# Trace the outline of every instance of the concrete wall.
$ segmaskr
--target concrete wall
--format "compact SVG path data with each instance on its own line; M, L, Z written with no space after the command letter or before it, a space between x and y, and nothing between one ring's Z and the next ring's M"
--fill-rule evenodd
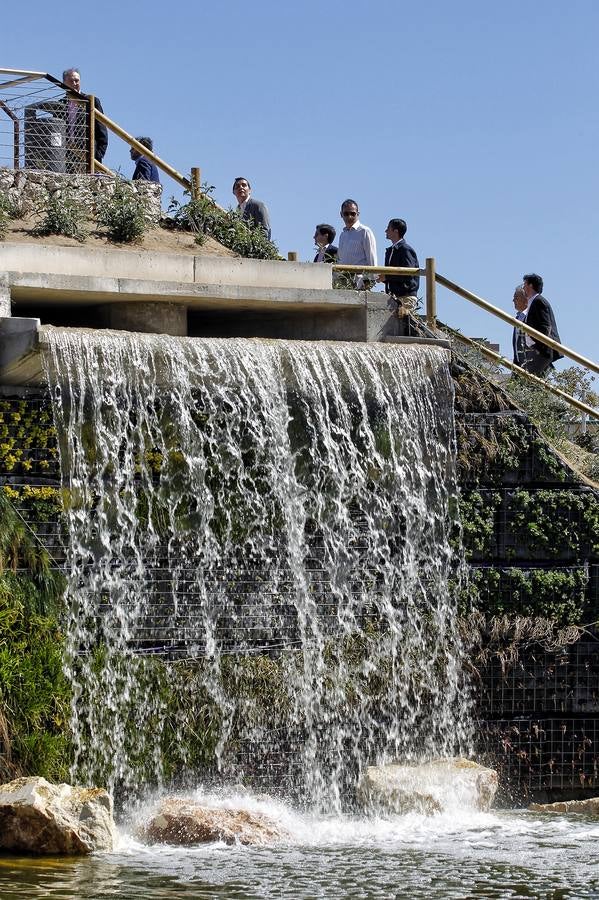
M2 242L0 246L0 272L78 275L89 277L106 277L166 281L212 285L229 285L308 289L332 289L332 278L330 266L303 263L225 258L207 255L190 255L118 249L92 249L84 247L55 247L36 242L29 244Z

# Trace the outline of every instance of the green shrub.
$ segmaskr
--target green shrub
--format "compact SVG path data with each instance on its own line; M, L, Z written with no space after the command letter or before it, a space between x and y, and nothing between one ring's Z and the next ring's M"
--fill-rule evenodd
M51 569L48 555L12 506L6 491L0 491L0 737L2 748L0 755L0 777L8 778L18 774L39 774L54 780L67 778L71 750L68 729L70 689L63 672L63 638L57 620L64 586L62 576ZM36 497L35 502L49 503L49 498Z
M0 240L4 240L8 229L8 225L10 217L8 212L7 207L6 199L0 194Z
M513 531L522 547L535 551L541 550L549 559L565 555L581 560L590 554L595 555L599 554L599 500L594 492L559 489L530 491L516 490L509 500L508 517Z
M495 513L501 502L501 495L497 492L482 494L477 491L462 493L459 502L459 511L462 528L462 540L465 553L467 559L472 556L473 552L482 553L488 556L492 554L495 532Z
M461 604L463 613L473 606L488 616L540 617L561 624L582 623L587 602L586 593L588 582L588 572L584 567L562 570L557 570L485 567L472 569L469 583L465 586Z
M111 195L103 197L98 201L96 212L98 225L104 228L109 240L118 243L132 243L139 242L145 233L147 225L143 199L133 188L121 179L117 179L114 189Z
M37 213L38 224L34 231L36 235L42 236L53 235L60 235L72 238L81 242L87 237L88 233L85 227L86 214L84 209L73 197L72 193L66 189L54 193Z
M251 222L244 221L237 210L222 210L210 196L215 187L203 185L203 190L198 199L181 204L173 198L168 209L176 226L195 233L196 243L203 244L206 234L244 258L271 259L280 259L278 248L269 238L262 227Z

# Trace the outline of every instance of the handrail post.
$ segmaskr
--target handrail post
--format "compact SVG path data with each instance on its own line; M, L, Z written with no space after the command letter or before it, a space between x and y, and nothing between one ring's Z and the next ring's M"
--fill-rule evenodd
M436 281L435 258L426 258L425 266L426 282L426 319L428 327L434 330L436 326L437 311L436 304Z
M198 201L201 191L201 186L200 167L191 167L191 196L193 201Z
M88 95L87 136L87 170L89 174L94 174L95 152L95 95Z

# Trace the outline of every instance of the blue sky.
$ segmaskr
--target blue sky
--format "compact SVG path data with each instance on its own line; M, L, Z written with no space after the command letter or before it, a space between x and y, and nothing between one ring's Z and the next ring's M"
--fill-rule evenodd
M599 237L599 169L598 86L599 4L594 0L506 0L500 3L468 0L371 3L331 0L325 4L184 0L171 4L107 1L68 8L32 0L25 7L6 3L2 13L2 66L60 73L71 64L81 67L83 89L101 97L105 111L129 132L152 135L157 153L183 172L198 164L222 206L232 203L232 178L245 174L253 184L253 195L269 205L274 237L282 252L297 250L303 260L311 259L314 224L326 220L340 229L339 206L345 196L358 199L362 221L374 229L382 262L387 219L399 215L408 221L408 238L421 258L435 256L440 273L510 311L512 292L524 272L537 270L545 279L545 294L553 304L563 341L587 356L598 358L599 306L595 267ZM495 340L509 353L510 329L451 294L439 292L440 316L466 333ZM127 173L132 169L127 149L113 136L104 162ZM166 197L179 191L164 178Z

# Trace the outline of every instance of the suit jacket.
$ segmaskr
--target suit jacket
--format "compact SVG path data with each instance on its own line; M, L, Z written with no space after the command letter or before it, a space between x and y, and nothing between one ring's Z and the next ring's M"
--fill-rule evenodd
M101 162L106 152L108 144L108 132L106 126L95 119L94 138L95 149L94 156L97 161ZM76 133L76 143L83 146L85 138L87 121L87 110L85 106L81 105L77 107L77 114L75 123ZM103 112L103 107L98 97L94 97L94 106L96 110ZM65 119L68 128L68 124L67 111L69 95L64 99ZM78 96L83 99L89 99L89 95L81 92ZM73 99L78 95L72 93Z
M417 256L413 248L406 243L405 239L401 239L398 243L387 248L385 252L385 266L414 267L419 267ZM389 276L385 277L385 289L387 293L400 297L405 296L416 296L419 286L419 276L408 276L404 277Z
M144 156L140 156L136 161L136 166L131 180L143 180L158 183L160 182L158 170L155 164Z
M252 221L256 226L260 225L265 230L269 240L271 239L271 228L268 210L265 204L260 201L255 200L250 197L247 201L243 214L243 219L247 221Z
M332 244L330 244L325 248L324 259L323 261L326 263L335 263L337 259L338 247ZM314 262L318 261L319 250L315 255Z
M561 342L556 323L553 311L549 302L539 293L532 301L528 310L526 318L526 323L532 327L556 341ZM552 361L562 358L563 354L553 350L540 342L534 341L534 347L538 352L547 357Z

